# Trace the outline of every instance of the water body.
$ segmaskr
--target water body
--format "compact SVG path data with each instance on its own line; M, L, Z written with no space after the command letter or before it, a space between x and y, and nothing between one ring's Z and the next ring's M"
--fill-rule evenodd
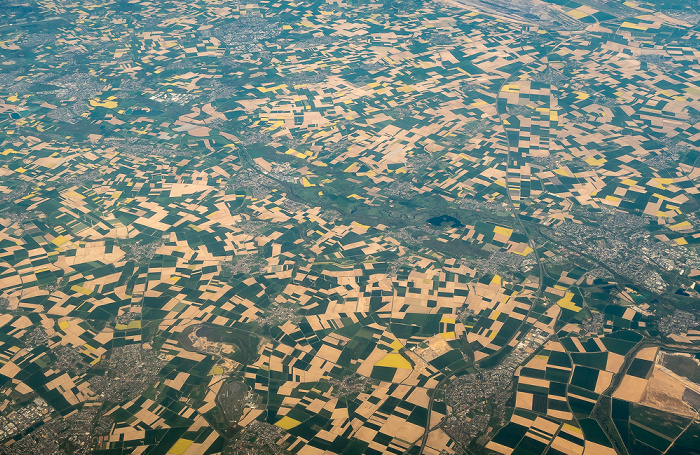
M442 215L427 219L428 223L434 226L441 227L445 227L445 225L449 225L450 227L455 228L464 227L464 225L457 219L451 216L446 215Z

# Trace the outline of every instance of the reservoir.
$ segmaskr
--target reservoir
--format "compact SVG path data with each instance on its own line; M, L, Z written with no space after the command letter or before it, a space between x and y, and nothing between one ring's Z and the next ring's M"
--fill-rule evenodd
M464 227L464 225L457 219L451 216L446 215L443 215L430 218L426 221L433 226L442 227L446 227L447 224L449 227L454 228Z

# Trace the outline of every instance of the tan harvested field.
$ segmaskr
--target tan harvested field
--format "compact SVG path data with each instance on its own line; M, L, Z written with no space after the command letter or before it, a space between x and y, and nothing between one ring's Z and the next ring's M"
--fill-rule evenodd
M585 447L582 455L616 455L616 451L612 448L603 446L599 444L588 441L586 441Z
M613 393L614 398L636 403L640 402L645 394L648 382L646 379L625 375L617 389Z

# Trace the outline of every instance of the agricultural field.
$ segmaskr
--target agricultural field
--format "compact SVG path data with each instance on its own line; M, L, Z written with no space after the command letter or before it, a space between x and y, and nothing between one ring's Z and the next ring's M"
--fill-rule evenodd
M692 1L544 0L310 0L27 1L0 1L0 454L326 455L595 454L700 454L700 26L700 4Z

